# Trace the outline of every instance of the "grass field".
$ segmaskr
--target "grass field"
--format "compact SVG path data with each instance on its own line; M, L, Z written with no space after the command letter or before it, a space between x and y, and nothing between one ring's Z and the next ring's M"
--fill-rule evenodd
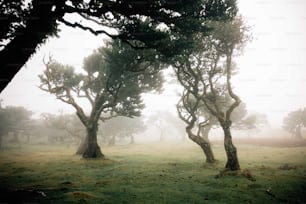
M223 168L225 163L225 153L221 144L214 144L213 149L218 162L212 165L205 164L203 154L198 146L192 143L187 143L130 145L124 146L104 147L103 152L108 158L104 160L84 160L74 154L76 147L56 146L23 146L19 148L5 148L0 150L0 203L236 203L306 203L306 147L267 147L255 145L241 144L237 145L240 163L244 172L248 169L256 180L252 181L241 173L227 173L220 177L216 177Z

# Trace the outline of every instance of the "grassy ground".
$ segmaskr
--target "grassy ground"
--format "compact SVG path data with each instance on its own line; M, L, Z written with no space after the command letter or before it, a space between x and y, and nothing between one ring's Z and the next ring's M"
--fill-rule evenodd
M202 152L194 143L175 143L173 144L151 144L107 147L103 148L103 153L107 156L107 160L84 160L74 154L76 147L54 146L24 146L20 148L8 148L0 150L0 203L113 203L224 203L306 203L306 147L265 147L245 144L237 145L240 162L245 173L247 168L257 181L248 180L242 173L232 174L225 174L219 178L215 178L225 164L225 154L222 145L217 144L213 146L216 158L220 161L213 165L205 164Z

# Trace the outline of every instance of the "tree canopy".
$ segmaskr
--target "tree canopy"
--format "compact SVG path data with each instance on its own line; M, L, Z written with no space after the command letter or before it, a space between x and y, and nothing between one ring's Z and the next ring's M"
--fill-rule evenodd
M236 0L214 1L216 0L190 0L186 1L176 0L154 0L150 1L136 0L122 0L118 1L108 0L64 0L60 1L56 0L0 0L0 74L1 78L0 82L0 91L2 91L19 70L35 52L39 46L43 44L50 36L56 36L59 31L58 27L60 23L72 27L86 30L96 35L100 34L104 34L113 39L121 39L136 48L153 48L159 51L164 56L172 56L185 50L192 47L193 43L190 40L189 36L198 31L205 32L209 30L205 24L205 20L221 20L231 18L237 13ZM82 20L71 21L66 17L73 14Z
M85 157L98 157L103 156L98 145L96 140L99 120L103 121L111 118L115 116L126 116L130 117L139 116L144 106L141 96L142 93L150 91L160 91L162 86L163 78L159 71L161 63L155 57L155 53L148 49L143 51L133 49L120 41L110 41L107 45L96 50L89 56L84 59L83 73L76 73L72 66L61 64L52 59L45 63L46 68L43 74L39 76L41 81L40 88L44 91L48 92L56 96L60 100L74 107L77 115L82 123L87 128L87 139L95 140L92 144L88 143L87 151L82 155ZM85 108L81 106L80 99L86 100L91 106L88 114Z

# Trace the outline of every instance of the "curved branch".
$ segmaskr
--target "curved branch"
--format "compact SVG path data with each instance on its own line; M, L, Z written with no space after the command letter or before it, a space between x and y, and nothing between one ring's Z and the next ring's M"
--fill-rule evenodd
M240 105L241 99L233 92L231 83L231 79L232 57L232 53L229 53L226 57L226 73L227 87L229 95L234 99L234 101L230 106L228 110L226 112L226 120L228 121L230 120L230 116L234 109Z
M94 30L93 28L86 26L85 26L81 24L76 22L72 23L68 21L63 18L59 18L61 19L57 19L61 22L68 26L75 28L79 28L83 30L88 31L95 35L104 34L108 36L113 39L119 38L120 35L115 35L111 34L104 30Z

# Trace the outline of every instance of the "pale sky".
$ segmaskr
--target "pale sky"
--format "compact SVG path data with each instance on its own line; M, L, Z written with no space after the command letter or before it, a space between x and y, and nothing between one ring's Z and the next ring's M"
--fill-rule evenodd
M239 73L233 77L234 90L238 93L242 100L246 103L249 110L267 114L269 120L272 126L277 127L281 126L283 117L289 112L301 108L306 107L306 92L304 89L306 82L306 0L254 0L252 1L240 0L238 5L242 15L251 29L253 37L253 41L248 44L244 51L243 55L236 59L239 69ZM58 112L62 110L65 112L74 112L74 109L58 100L53 96L38 89L39 80L37 75L42 73L44 69L42 61L44 56L48 57L50 53L52 57L62 63L72 65L79 69L81 68L83 58L89 55L95 49L103 45L103 36L96 36L84 31L61 26L62 31L59 38L50 38L47 43L43 45L0 95L0 99L3 99L3 105L23 106L37 113L50 112ZM171 110L175 111L175 104L177 100L174 86L170 88L165 87L165 91L162 95L146 97L147 107L146 111Z

